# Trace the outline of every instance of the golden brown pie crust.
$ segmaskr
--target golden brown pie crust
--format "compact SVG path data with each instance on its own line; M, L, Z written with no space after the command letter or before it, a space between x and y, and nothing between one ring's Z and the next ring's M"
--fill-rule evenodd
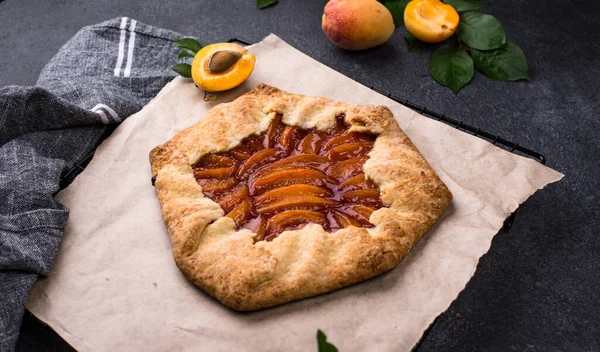
M150 160L164 219L172 242L174 259L180 269L192 282L227 306L237 310L256 310L335 290L372 277L395 267L411 248L434 223L451 201L452 195L398 125L390 110L384 106L346 104L325 98L292 94L262 84L232 102L215 106L197 123L151 151ZM363 168L366 176L379 186L382 201L387 206L374 211L370 218L373 228L348 227L329 234L318 224L309 224L299 230L285 231L272 241L254 241L255 233L245 229L238 230L233 220L225 216L220 206L204 195L194 176L192 168L204 154L221 152L235 147L246 137L264 132L277 114L282 114L283 123L304 128L326 129L334 124L336 116L344 115L351 131L379 134Z

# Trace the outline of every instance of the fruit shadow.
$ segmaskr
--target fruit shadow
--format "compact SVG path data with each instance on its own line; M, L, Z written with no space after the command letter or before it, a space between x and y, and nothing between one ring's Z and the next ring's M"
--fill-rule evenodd
M313 314L323 315L334 311L338 308L346 309L358 300L374 298L386 298L377 294L383 291L388 291L401 284L405 271L414 266L420 251L433 238L427 234L438 234L437 229L446 218L451 217L455 210L452 202L442 215L429 231L424 235L404 258L397 267L387 272L361 282L327 293L287 303L279 306L246 312L238 312L230 309L198 289L205 297L212 302L207 304L229 318L240 320L249 324L291 316L297 316L301 319ZM385 304L393 304L390 302L381 302Z

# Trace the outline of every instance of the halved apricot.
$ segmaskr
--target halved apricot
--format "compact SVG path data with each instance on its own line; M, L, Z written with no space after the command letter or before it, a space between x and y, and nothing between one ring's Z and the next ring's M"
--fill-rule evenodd
M260 196L256 198L255 205L259 207L264 204L266 204L280 199L289 197L291 195L308 195L320 197L329 197L333 196L333 192L331 190L313 185L307 184L296 184L293 185L277 188L271 190L266 192Z
M371 150L373 146L373 142L354 142L356 143L345 144L335 147L328 151L327 155L330 159L338 161L345 160L353 158L357 158L368 154Z
M239 184L233 188L228 192L218 196L214 199L221 207L224 211L226 213L230 212L237 204L241 203L244 199L248 197L249 193L247 185L243 184Z
M459 21L459 16L456 10L450 5L437 0L414 0L409 2L404 11L404 22L408 31L414 36L420 40L429 43L435 43L443 41L447 39L456 31Z
M272 234L277 234L289 228L304 224L311 223L321 224L323 226L327 226L328 223L325 214L319 212L307 210L289 210L280 213L270 218L267 225L267 233ZM267 240L277 237L268 235L266 239Z
M219 43L206 46L199 51L195 56L192 62L192 78L197 86L209 92L215 92L227 90L235 87L239 85L249 77L253 70L255 62L255 56L247 51L243 46L232 43Z
M329 183L337 184L336 180L330 178L326 174L319 170L311 169L295 168L293 169L289 169L277 170L257 178L250 187L252 195L259 195L270 189L296 184L311 184L319 186L325 186Z
M241 180L245 180L248 176L250 174L254 172L262 166L266 164L274 161L278 159L281 154L281 152L273 148L262 150L256 153L249 158L242 164L238 170L237 174L237 178Z

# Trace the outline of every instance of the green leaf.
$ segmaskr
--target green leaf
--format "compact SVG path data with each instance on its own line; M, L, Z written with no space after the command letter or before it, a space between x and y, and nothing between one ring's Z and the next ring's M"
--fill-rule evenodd
M258 9L262 9L273 5L277 3L279 1L277 0L257 0L257 7Z
M325 334L319 329L318 328L317 334L318 352L338 352L338 350L334 345L326 341L327 338Z
M180 59L182 59L187 57L192 58L194 57L194 54L189 51L185 49L183 49L179 52L178 57Z
M404 25L404 12L406 7L410 0L393 0L389 1L386 1L384 5L385 5L387 9L391 12L395 26L399 27Z
M172 67L171 69L180 75L187 78L191 78L191 65L186 63L181 63Z
M508 41L505 47L491 51L480 51L472 48L471 55L476 67L489 77L495 80L502 81L531 80L528 70L527 62L522 50L517 45L512 42Z
M415 37L409 32L407 31L404 36L404 38L407 43L409 52L413 52L421 50L426 48L427 46L428 45Z
M190 52L197 53L201 48L202 50L202 45L197 41L195 39L189 38L184 38L173 42L173 44L182 49L186 49L192 51Z
M473 60L464 49L449 44L441 47L433 53L430 63L430 72L433 78L439 83L450 88L456 93L465 85L470 82L474 74Z
M462 42L466 43L469 47L481 50L490 50L502 47L506 43L504 29L498 20L493 16L476 12L468 12L461 15L458 30L457 29L458 36Z
M482 5L481 0L443 0L443 2L452 6L456 9L457 12L468 11L478 9L482 7Z

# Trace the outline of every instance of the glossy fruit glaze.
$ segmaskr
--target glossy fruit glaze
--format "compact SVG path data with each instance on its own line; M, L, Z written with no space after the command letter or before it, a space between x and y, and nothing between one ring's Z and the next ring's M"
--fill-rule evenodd
M196 180L202 186L204 194L219 204L228 216L233 219L239 228L245 228L257 233L256 241L275 239L282 231L297 229L311 222L322 225L325 230L332 231L350 226L373 227L369 220L371 213L382 206L378 187L365 177L362 167L373 147L376 135L364 133L349 132L342 115L338 117L334 126L326 130L304 130L296 126L285 125L278 114L265 133L248 137L236 147L225 152L207 154L193 167Z

